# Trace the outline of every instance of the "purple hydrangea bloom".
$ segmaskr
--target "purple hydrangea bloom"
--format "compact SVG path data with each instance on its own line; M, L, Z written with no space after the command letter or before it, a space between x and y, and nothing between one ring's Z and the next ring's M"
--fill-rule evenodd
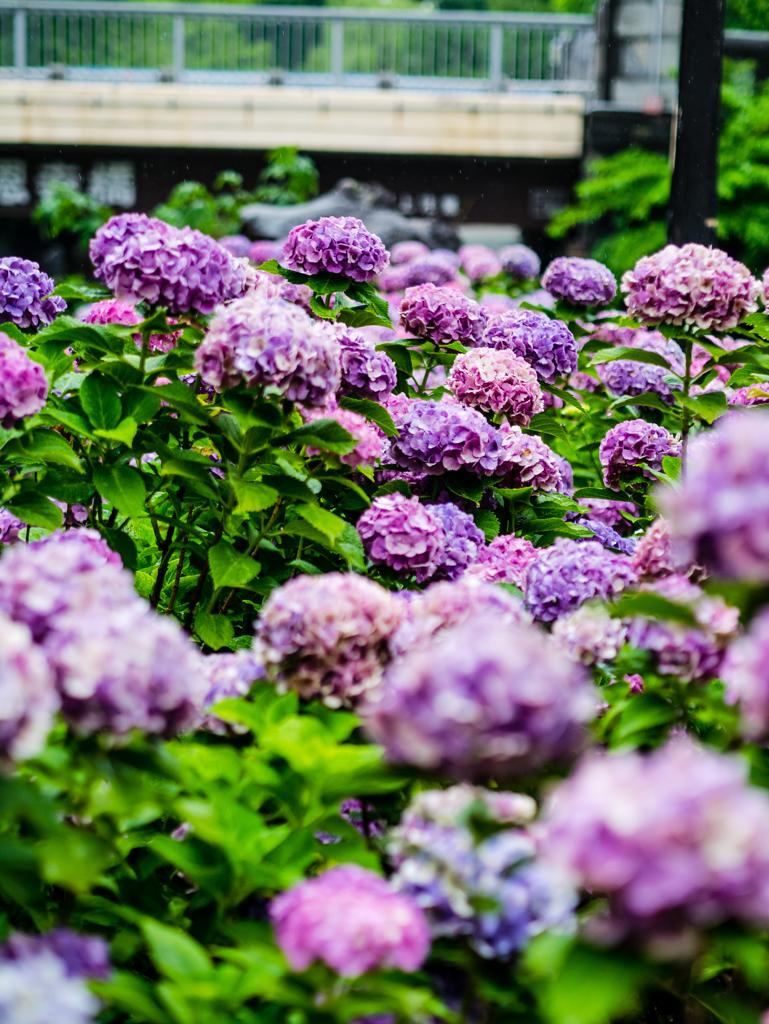
M480 305L491 315L501 314L517 308L515 300L506 294L493 292L485 292L478 300Z
M692 626L677 621L636 616L629 623L628 642L638 649L651 652L658 672L664 675L674 675L683 682L700 681L718 675L727 645L735 638L738 628L739 610L728 606L720 596L707 596L699 587L678 575L669 575L653 583L641 585L641 591L654 593L674 603L690 608L697 625Z
M101 937L78 934L67 928L59 927L40 935L30 935L14 932L0 949L0 962L18 961L45 951L52 953L63 962L67 977L96 979L106 981L112 972L107 943Z
M48 385L43 366L31 359L24 348L4 333L0 331L0 426L8 430L20 425L24 418L38 413L44 407L48 392Z
M499 250L499 259L505 272L517 278L526 279L534 278L540 273L541 263L539 256L530 248L522 244L508 245Z
M503 589L472 578L466 574L458 580L432 583L421 593L414 596L409 604L408 614L390 641L391 652L397 657L416 649L429 647L445 630L458 625L475 616L495 617L508 624L531 624L532 620L521 600Z
M501 441L501 454L499 459L498 472L505 475L504 486L513 488L531 486L535 491L539 490L547 492L562 491L564 483L560 467L560 457L537 435L524 434L517 425L504 424L500 429Z
M388 851L397 870L392 880L393 887L412 896L426 913L433 937L466 935L480 956L505 958L525 947L531 938L548 928L567 933L574 930L573 908L577 897L547 866L537 862L534 839L522 829L506 829L477 843L470 826L470 814L497 822L501 819L496 812L500 797L531 814L533 801L521 794L501 794L464 784L445 790L426 790L413 799L397 828L391 834Z
M431 283L437 286L442 286L456 280L456 266L440 254L431 253L418 258L405 265L406 281L404 287L418 286L427 283Z
M769 582L769 412L756 410L749 413L739 412L731 413L719 419L714 429L695 438L689 446L686 478L674 487L663 488L658 495L659 508L670 524L675 561L685 563L695 561L723 577L761 582Z
M627 555L633 555L637 543L633 539L624 537L611 527L600 521L578 516L575 520L576 524L591 530L595 538L605 547L613 549ZM579 538L583 542L588 538Z
M55 689L53 675L43 652L34 642L29 628L25 624L13 622L0 612L0 759L5 762L22 760L38 755L44 746L60 702Z
M510 351L482 347L473 349L457 356L446 383L460 403L488 413L504 413L510 421L527 427L532 415L543 411L544 405L536 373L526 361Z
M586 601L595 598L609 600L635 581L635 574L628 558L609 551L596 541L587 540L582 542L559 536L553 545L543 549L534 562L527 568L525 596L527 604L536 618L547 623L576 609Z
M308 405L320 405L339 385L341 373L339 343L332 329L311 319L301 309L280 299L264 299L251 294L217 310L203 341L196 351L193 365L204 381L219 391L234 386L242 380L249 388L274 387L289 400L302 402Z
M94 303L82 319L84 323L107 324L113 324L130 326L141 323L143 318L137 311L135 306L130 303L115 299L106 299ZM176 345L183 332L179 331L171 334L151 334L149 341L150 350L161 352L171 351ZM137 333L132 336L140 348L142 344L141 334Z
M573 305L591 306L608 304L615 298L617 291L617 282L610 269L596 260L574 257L559 257L551 262L542 276L541 286L557 298L566 300Z
M389 266L385 268L377 278L377 286L380 292L390 295L403 292L409 286L410 270L411 264L401 264L396 266Z
M377 583L352 573L330 573L320 576L298 576L272 592L262 608L256 624L255 655L273 673L282 692L294 688L305 700L318 696L329 707L350 706L362 693L378 686L388 657L387 640L402 621L405 610L401 602Z
M389 256L381 239L367 230L363 222L353 217L337 217L329 216L316 221L309 220L291 229L283 247L283 255L287 265L297 271L313 276L322 271L345 276L357 282L367 282L380 273L388 265Z
M682 247L668 245L655 254L640 258L634 268L623 275L622 286L629 315L648 324L669 323L679 325L689 325L710 330L727 331L737 326L745 316L758 310L761 286L746 267L721 250L690 242Z
M617 658L627 637L627 625L624 620L611 617L605 606L589 603L580 606L577 610L554 620L551 634L554 642L570 657L586 665L594 665L597 661L610 662Z
M549 318L546 314L526 309L517 309L504 313L490 316L481 345L496 349L508 349L532 365L540 379L552 385L557 378L567 376L576 370L578 361L578 350L574 336L563 321Z
M542 855L595 897L606 896L607 910L588 921L588 929L603 946L629 939L641 943L655 959L694 957L698 950L698 931L734 917L764 928L769 920L769 794L748 784L748 761L701 748L682 735L646 756L636 752L589 755L552 794L538 836Z
M312 296L312 291L308 286L294 284L279 275L259 270L253 270L254 285L248 289L248 294L255 295L263 299L281 298L287 302L298 305L307 312L310 312L310 300Z
M408 240L396 243L392 248L390 257L392 265L397 265L410 262L416 259L430 254L430 249L425 243L414 240Z
M441 525L444 535L441 561L436 573L437 577L453 580L462 574L477 558L481 549L485 543L485 534L476 526L472 515L459 509L455 504L449 502L429 505L429 512Z
M630 525L621 513L625 512L637 518L638 510L636 505L630 502L624 502L607 499L591 498L581 498L577 501L585 510L588 518L610 527L620 533L629 529Z
M341 380L340 393L383 403L390 395L397 382L397 371L393 360L383 352L377 351L374 343L361 332L352 328L338 326L337 335L341 350Z
M343 977L355 977L378 968L396 968L408 972L418 971L427 956L430 945L429 929L423 913L411 899L394 892L385 879L352 863L332 868L315 878L301 882L274 899L270 906L270 914L275 930L277 942L294 971L304 971L316 960L322 960Z
M594 337L607 343L635 348L658 354L667 360L669 368L625 359L599 364L597 368L598 375L610 392L616 396L636 396L649 392L655 393L671 405L674 400L674 390L680 390L681 385L671 385L665 382L664 377L672 372L683 378L685 370L684 353L675 341L667 339L659 332L640 329L606 327L598 331Z
M499 535L479 552L478 560L468 568L465 577L481 580L491 583L510 583L522 589L524 585L525 570L537 557L538 551L531 542L524 538L511 535Z
M283 243L279 241L261 239L256 241L251 244L248 254L249 259L258 266L267 261L273 259L280 261L283 255Z
M594 715L597 700L582 668L569 660L535 626L515 625L496 615L474 615L458 626L444 630L434 643L395 660L387 671L381 697L364 709L366 725L373 738L384 746L390 762L413 764L424 770L440 770L459 780L491 776L498 779L524 774L553 759L572 756L584 740L583 724Z
M66 302L63 298L49 294L55 289L55 282L42 271L38 263L17 257L5 257L0 259L0 323L12 322L18 327L44 327L50 324L58 314L66 310Z
M12 544L18 542L21 532L25 529L25 524L6 509L0 507L0 544Z
M428 401L413 403L405 415L395 418L400 435L391 441L391 458L402 468L420 471L434 475L463 468L481 475L494 475L498 469L501 452L501 435L478 411L463 406Z
M458 252L461 268L470 279L474 283L498 276L502 270L502 265L494 251L485 245L462 245Z
M207 713L220 701L245 696L256 681L265 678L266 673L264 667L251 650L240 649L234 652L211 654L202 659L201 670L207 683L207 693L202 703L202 710ZM230 729L234 732L247 731L246 727L241 726L237 723L227 723L214 714L203 714L197 728L223 735Z
M76 946L86 940L62 929L63 942L55 943L48 938L53 933L40 937L14 935L0 952L0 1018L5 1021L27 1024L48 1024L52 1021L62 1024L90 1024L101 1007L99 1000L88 988L84 977L71 971L58 946L66 946L71 940Z
M603 471L604 482L607 487L614 488L620 483L624 474L629 472L638 474L644 463L649 469L643 469L643 474L650 479L655 478L649 470L660 471L662 467L662 460L664 456L681 457L681 447L664 428L641 419L622 422L611 428L600 443L599 458Z
M417 497L408 498L398 492L375 498L370 508L363 513L356 524L367 556L375 563L388 565L399 573L414 574L419 583L433 577L442 563L444 546L446 539L442 523L427 506L421 505Z
M637 542L632 558L633 567L640 579L653 579L667 575L688 567L677 566L673 554L670 527L667 521L661 517L657 518Z
M418 338L427 338L437 343L458 341L469 346L480 344L487 317L487 310L455 288L441 287L428 283L407 289L405 296L400 306L400 322L405 329Z
M98 229L88 248L97 279L102 280L118 298L136 304L142 301L167 306L172 312L183 313L192 310L205 314L211 313L218 304L241 296L249 284L248 263L234 257L211 237L188 227L180 229L140 213L127 213L113 217Z
M226 236L219 239L219 244L235 257L240 259L245 258L250 258L251 251L253 243L246 235L236 235Z
M741 733L749 740L759 740L765 738L769 732L769 609L764 609L752 621L747 634L734 642L726 653L721 669L721 677L726 685L725 701L729 704L739 703Z

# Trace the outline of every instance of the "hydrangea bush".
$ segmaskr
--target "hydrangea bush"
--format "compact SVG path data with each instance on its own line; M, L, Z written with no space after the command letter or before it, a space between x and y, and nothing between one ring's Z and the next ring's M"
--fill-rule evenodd
M324 218L295 227L282 248L230 238L226 244L136 213L106 222L92 242L93 282L59 284L16 256L0 260L0 872L0 1019L7 1024L411 1024L422 1021L561 1024L694 1020L706 1024L757 1022L769 1005L769 451L769 340L762 284L722 251L686 245L643 258L621 285L596 261L559 257L540 275L539 257L525 246L448 252L405 241L391 252L355 218Z

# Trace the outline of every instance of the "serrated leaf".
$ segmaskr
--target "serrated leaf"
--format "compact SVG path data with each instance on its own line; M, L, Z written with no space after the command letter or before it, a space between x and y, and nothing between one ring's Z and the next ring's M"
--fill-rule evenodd
M349 454L359 442L334 419L321 419L303 425L295 430L276 439L276 444L297 444L310 446L333 452L337 454Z
M80 402L93 428L104 430L109 430L117 426L122 416L122 407L116 386L112 381L95 371L82 383L79 393Z
M212 970L212 964L204 948L190 936L177 929L161 923L151 918L146 918L141 926L153 960L159 971L167 977L180 981L208 976Z
M47 529L52 531L61 527L63 521L62 512L55 504L42 494L29 491L23 491L6 502L5 506L19 519L26 524Z
M494 512L484 509L475 509L472 514L476 525L482 530L485 536L486 543L488 544L498 536L501 528L499 519Z
M717 418L727 411L728 406L725 394L721 392L712 392L697 396L678 396L681 404L705 420L708 424L712 424Z
M347 525L346 521L333 513L317 505L307 505L298 506L296 512L315 529L324 535L328 540L329 544L333 545L340 536Z
M631 502L632 500L629 496L620 491L616 491L602 487L585 487L575 490L573 495L574 499L587 498L625 502Z
M615 346L617 347L604 348L595 353L591 361L593 366L618 360L634 361L661 366L668 370L672 371L669 361L656 352L651 352L643 349L625 346Z
M664 412L669 412L671 406L663 401L658 395L652 392L646 392L640 395L629 395L623 396L613 401L608 408L611 410L618 409L630 405L654 408Z
M370 400L341 395L338 406L358 413L379 426L386 436L394 436L398 434L391 416L387 409L379 403Z
M137 469L129 466L96 466L93 475L94 484L99 493L118 509L123 514L132 518L138 518L144 514L144 503L146 496L145 486L141 475Z
M95 429L93 434L106 440L114 441L124 444L128 447L132 445L138 426L137 422L131 417L126 417L115 427L109 430L105 430Z
M161 406L161 401L159 396L151 394L137 388L130 388L122 397L123 414L126 418L130 417L138 424L146 423L155 417Z
M241 480L234 480L233 485L237 500L236 513L245 514L262 511L275 505L279 496L278 491L271 487L261 483L252 482Z
M39 484L39 489L45 494L69 505L78 504L86 505L94 494L93 483L81 473L66 469L48 470Z
M354 328L360 328L368 326L378 326L392 328L392 324L391 319L378 315L366 306L344 307L337 313L337 320L342 323Z
M313 313L322 318L332 320L337 319L334 310L330 309L314 294L310 298L310 308Z
M365 568L365 557L361 538L356 529L350 523L345 523L344 528L334 544L334 550L343 557L351 568L362 572Z
M42 429L36 429L29 433L6 444L4 451L9 454L18 452L30 459L68 467L83 473L82 462L67 442L60 434L52 430Z
M208 613L202 608L195 616L194 625L194 631L201 640L214 651L218 651L223 647L227 647L234 636L234 627L227 615L216 615Z
M246 554L239 552L229 542L222 540L208 551L208 559L214 587L243 587L259 574L260 564Z
M557 437L569 444L569 439L561 425L555 420L553 416L547 413L538 413L531 417L529 425L528 431L539 434L546 434Z
M136 546L131 536L123 530L100 526L100 532L106 541L109 547L119 555L125 567L131 571L136 571L138 554Z
M682 462L681 458L670 456L663 456L662 461L662 468L664 472L670 479L675 480L680 479L682 470Z
M110 292L100 286L86 285L76 285L65 282L58 285L51 294L63 298L67 301L73 300L81 303L85 303L97 301L101 299L110 297Z
M140 385L142 382L142 376L138 368L122 360L106 360L99 363L99 372L116 382L119 386L121 391L124 391L131 387Z

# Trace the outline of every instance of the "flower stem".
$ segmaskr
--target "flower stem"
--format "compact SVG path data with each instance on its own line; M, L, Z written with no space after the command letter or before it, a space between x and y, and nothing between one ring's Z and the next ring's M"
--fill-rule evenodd
M691 424L691 414L689 408L684 403L682 414L682 452L681 475L684 479L686 472L686 466L688 442L688 437ZM683 386L683 395L684 399L688 399L691 385L691 370L692 360L693 342L690 338L685 341L685 372Z

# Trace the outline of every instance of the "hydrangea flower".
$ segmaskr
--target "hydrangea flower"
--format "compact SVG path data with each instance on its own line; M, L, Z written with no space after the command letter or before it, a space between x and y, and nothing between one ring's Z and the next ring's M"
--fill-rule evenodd
M388 296L398 295L404 291L409 286L410 280L410 264L402 264L395 266L388 266L380 273L377 279L377 286L380 291Z
M390 650L396 658L418 648L427 648L446 630L462 623L475 616L494 617L503 623L529 625L533 621L521 600L499 587L492 586L480 580L470 578L469 571L457 580L431 583L423 592L414 595L409 603L408 614L401 625L390 640Z
M23 418L37 414L44 407L48 394L48 384L43 366L31 359L24 348L4 333L0 331L0 425L7 431L22 424Z
M413 799L390 838L387 850L397 869L391 881L395 888L412 896L427 915L433 937L466 935L480 956L504 958L524 948L532 937L547 929L563 932L574 931L573 908L577 900L573 891L563 885L552 870L537 861L534 839L522 829L506 829L477 843L470 827L470 813L496 823L507 820L496 813L501 800L531 814L528 798L520 794L501 794L464 784L445 790L426 790Z
M361 465L373 467L383 454L382 437L376 426L360 414L353 411L339 408L333 400L325 406L306 412L304 418L307 423L319 419L332 418L358 441L353 451L339 456L339 461L356 469ZM307 445L307 456L316 456L322 454L320 449Z
M661 471L663 456L681 457L681 446L672 437L665 428L641 419L622 422L611 428L604 437L599 448L599 458L603 471L604 484L610 488L616 488L620 483L624 474L630 472L637 473L642 470L642 463L649 468L643 470L643 475L654 480L653 474L648 470Z
M757 405L763 405L769 403L769 395L766 391L766 387L761 385L754 385L736 389L727 399L728 405L733 406L751 407Z
M720 418L713 429L696 437L689 445L686 478L675 485L661 489L657 496L660 511L670 525L674 559L681 564L696 562L722 577L757 582L769 582L769 413L757 410L751 413L735 412Z
M437 343L458 341L469 346L480 344L486 322L487 314L485 309L456 289L426 283L407 289L400 306L400 321L402 326L414 336L431 340Z
M407 972L418 971L427 956L430 945L429 929L423 913L411 899L394 892L384 879L354 864L333 867L316 878L301 882L277 897L270 903L270 914L275 930L277 942L294 971L304 971L316 960L321 960L342 976L353 978L375 969L397 968Z
M542 276L541 283L543 288L556 298L563 299L574 305L607 305L615 298L617 291L617 282L610 269L596 260L574 257L558 257L550 263Z
M526 361L509 351L480 347L458 355L447 379L447 385L462 404L474 407L488 413L504 413L511 422L527 426L532 415L543 411L544 405L536 373Z
M320 405L339 385L341 372L339 343L333 331L321 323L311 320L302 310L279 299L266 300L251 294L224 307L218 308L204 339L196 351L193 365L204 381L219 391L234 386L242 380L249 388L274 387L289 400L302 402L308 405Z
M394 244L391 251L390 258L392 264L397 265L410 262L420 257L430 255L430 249L426 244L415 240L409 240L400 242Z
M745 266L718 249L690 242L682 247L668 245L655 254L640 258L634 268L623 275L622 286L629 315L648 324L666 323L691 326L722 332L736 327L745 316L758 310L758 302L762 287Z
M313 294L309 286L293 284L277 274L259 270L252 271L253 279L253 285L249 287L248 294L254 294L264 299L280 298L290 303L298 305L307 312L310 312L310 300Z
M629 529L630 525L621 513L625 512L634 517L638 516L638 509L635 503L596 498L581 498L577 501L586 511L586 515L590 520L602 523L620 533Z
M544 858L569 874L576 885L608 900L606 911L590 921L588 928L605 945L629 939L642 943L657 959L696 955L698 931L734 917L763 928L769 921L769 795L748 784L748 762L696 746L682 735L646 756L636 752L588 755L573 774L551 793L538 841Z
M43 748L59 706L59 699L55 689L53 676L43 652L33 641L29 628L21 623L15 623L0 612L0 760L17 761L36 756Z
M363 513L356 524L367 556L375 563L387 565L399 573L414 574L419 583L433 577L442 563L446 538L441 521L433 515L427 506L421 505L417 497L407 498L404 494L395 493L374 498L370 508Z
M218 240L220 245L238 259L249 258L253 244L247 236L239 234L234 235L224 236Z
M101 1004L87 986L84 974L71 970L67 961L52 943L46 944L47 935L37 940L31 937L27 949L18 941L22 936L14 936L0 952L0 1018L12 1024L49 1024L54 1021L58 1024L89 1024L100 1010ZM67 942L80 939L74 933L66 932Z
M493 349L507 349L526 360L534 369L541 380L553 384L557 378L567 376L577 369L578 351L574 336L563 321L549 318L546 314L526 309L517 309L490 316L480 344Z
M538 435L525 435L517 425L504 424L500 429L501 443L501 451L498 467L498 472L505 475L504 486L513 488L531 486L536 491L550 492L563 490L564 483L560 467L560 459Z
M667 339L659 332L628 328L603 327L593 336L597 339L612 344L635 348L660 355L668 361L669 368L627 359L616 360L598 365L597 372L609 392L616 396L638 396L649 391L658 395L666 402L672 404L674 400L674 390L680 390L681 385L671 385L665 382L664 377L672 372L683 378L685 370L684 353L675 341Z
M477 558L485 542L485 534L476 526L472 515L462 510L452 502L431 504L428 511L440 524L443 530L444 540L441 555L441 560L436 572L436 578L455 579L463 573Z
M769 731L769 609L763 609L752 621L747 634L734 641L727 651L721 669L721 677L726 685L725 701L729 704L739 703L741 733L749 740L763 739Z
M437 286L442 286L448 284L456 279L456 266L444 256L436 253L427 255L417 258L405 265L405 287L416 286L427 283L431 283Z
M660 674L677 676L684 683L707 679L718 675L727 645L735 638L738 628L739 610L727 605L721 597L706 595L699 587L678 575L669 575L652 583L643 584L640 589L660 596L674 603L690 609L697 624L693 626L673 620L634 616L629 623L628 642L636 648L652 653L656 669Z
M540 273L541 263L539 256L530 248L522 244L516 244L502 247L497 254L505 272L516 278L525 279L535 278Z
M111 218L99 228L88 247L96 278L103 281L118 298L136 304L142 301L167 306L172 312L183 313L193 310L205 314L211 313L217 305L243 295L249 283L248 262L236 259L211 237L188 227L180 229L140 213L125 213Z
M274 674L281 692L294 688L305 700L318 696L329 707L349 706L363 693L378 686L388 657L387 640L402 621L405 610L401 602L377 583L355 574L330 573L318 576L298 576L273 591L263 606L255 626L255 656Z
M41 935L32 935L15 932L10 935L6 943L0 947L0 963L17 962L44 952L50 952L63 962L67 977L107 980L111 973L111 968L108 945L101 937L79 934L63 927L57 927Z
M321 217L318 221L308 221L291 229L283 247L283 254L286 264L293 269L302 273L313 275L323 272L342 275L358 282L367 282L379 274L388 264L389 256L381 239L367 230L363 222L354 217L329 217Z
M597 699L581 668L558 651L537 627L511 624L498 616L473 615L460 625L444 631L429 648L419 648L391 663L379 699L364 708L364 717L371 736L385 747L389 761L410 763L424 770L444 772L457 779L492 777L499 779L526 773L555 758L570 757L583 743L583 724L593 716Z
M283 258L283 243L279 241L267 240L257 240L251 244L248 255L251 261L258 266L272 259L279 261Z
M479 552L478 560L466 570L465 577L485 581L489 583L510 583L523 590L526 568L536 559L538 551L528 539L512 535L499 535Z
M61 297L51 295L55 287L55 282L41 270L38 263L17 257L0 257L0 323L12 322L18 327L44 327L50 324L58 315L66 309L66 301Z
M458 252L461 268L470 279L474 283L498 276L502 271L502 264L493 250L484 245L462 245Z
M600 521L585 517L575 517L574 521L577 525L590 530L594 538L606 548L610 548L626 555L633 555L637 543L634 539L624 537L611 527ZM578 538L579 542L583 543L590 538Z
M23 529L25 528L25 524L6 509L0 507L0 544L12 544L17 542Z
M113 324L129 326L141 323L144 318L138 313L135 306L130 303L115 299L106 299L93 303L82 319L84 323L99 324ZM180 331L169 334L151 334L149 341L150 350L161 352L171 351L177 344L182 332ZM140 347L142 343L141 334L137 333L132 336Z
M560 617L553 622L552 635L553 641L566 653L575 660L587 665L592 665L599 661L608 662L616 659L627 637L627 623L621 619L611 617L605 606L590 603L581 605L576 611Z
M493 475L498 471L501 449L501 433L490 425L480 412L463 406L428 401L413 403L403 415L398 416L395 423L400 435L391 441L391 457L400 467L434 475L453 470L466 469L481 475Z
M245 696L250 690L254 682L264 678L266 674L264 666L255 656L252 650L240 649L234 652L210 654L202 658L201 671L206 681L207 691L202 703L203 714L196 727L224 736L230 728L234 732L247 732L247 728L237 723L229 723L208 712L218 703L223 700Z
M594 598L607 600L616 595L636 580L629 558L608 550L596 541L579 541L559 536L553 545L542 550L526 570L526 603L536 618L544 622L551 622L560 616L575 610L583 603Z
M674 573L678 570L673 554L670 527L667 521L663 517L658 517L637 542L631 561L634 569L640 579L653 579Z
M360 398L383 402L390 396L397 382L397 372L394 362L386 353L377 351L374 343L361 332L352 328L340 326L336 329L341 351L341 378L340 393Z

